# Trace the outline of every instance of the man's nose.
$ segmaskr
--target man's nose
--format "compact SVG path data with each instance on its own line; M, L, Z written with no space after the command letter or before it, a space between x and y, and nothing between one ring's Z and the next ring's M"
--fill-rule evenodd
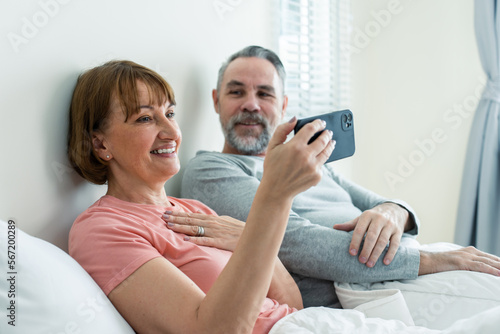
M241 109L244 110L254 112L256 112L260 110L260 104L259 100L257 96L253 94L248 94L243 102L242 106L241 104Z

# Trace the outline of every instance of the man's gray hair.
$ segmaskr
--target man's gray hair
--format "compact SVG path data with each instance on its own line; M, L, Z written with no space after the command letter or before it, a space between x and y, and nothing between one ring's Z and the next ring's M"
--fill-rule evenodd
M284 85L286 74L284 67L280 59L277 54L270 50L259 46L251 45L253 46L248 46L241 50L233 54L224 62L219 70L218 74L217 87L217 94L219 94L224 74L227 68L231 62L238 58L247 57L245 58L253 57L265 59L272 63L276 70L281 81L282 87L284 91Z

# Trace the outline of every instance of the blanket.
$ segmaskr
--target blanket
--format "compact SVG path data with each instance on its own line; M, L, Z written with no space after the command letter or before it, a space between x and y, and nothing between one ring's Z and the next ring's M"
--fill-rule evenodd
M426 333L500 333L500 277L476 272L460 271L449 271L435 274L421 276L414 280L389 281L363 284L343 283L335 283L335 288L343 309L313 308L302 310L283 319L275 325L270 333L276 334L285 333ZM460 248L460 246L448 243L438 243L429 245L417 246L427 251L445 251Z

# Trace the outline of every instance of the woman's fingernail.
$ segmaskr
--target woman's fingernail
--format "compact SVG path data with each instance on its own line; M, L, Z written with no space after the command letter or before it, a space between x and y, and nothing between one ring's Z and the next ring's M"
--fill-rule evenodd
M171 217L169 215L165 214L163 214L162 217L164 219L168 219Z
M184 236L184 241L188 241L191 239L187 236Z
M166 210L164 213L168 215L168 214L172 214L173 212L170 210Z
M322 120L321 121L322 126L326 127L326 121Z
M174 226L174 224L170 222L169 223L168 221L167 226L172 227Z
M287 122L292 123L296 120L296 116L294 116Z

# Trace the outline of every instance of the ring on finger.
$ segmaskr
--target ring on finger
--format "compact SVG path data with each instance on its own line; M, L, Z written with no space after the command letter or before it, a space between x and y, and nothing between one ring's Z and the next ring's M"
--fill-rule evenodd
M204 228L202 226L198 226L198 230L195 236L198 237L203 237L205 234Z

